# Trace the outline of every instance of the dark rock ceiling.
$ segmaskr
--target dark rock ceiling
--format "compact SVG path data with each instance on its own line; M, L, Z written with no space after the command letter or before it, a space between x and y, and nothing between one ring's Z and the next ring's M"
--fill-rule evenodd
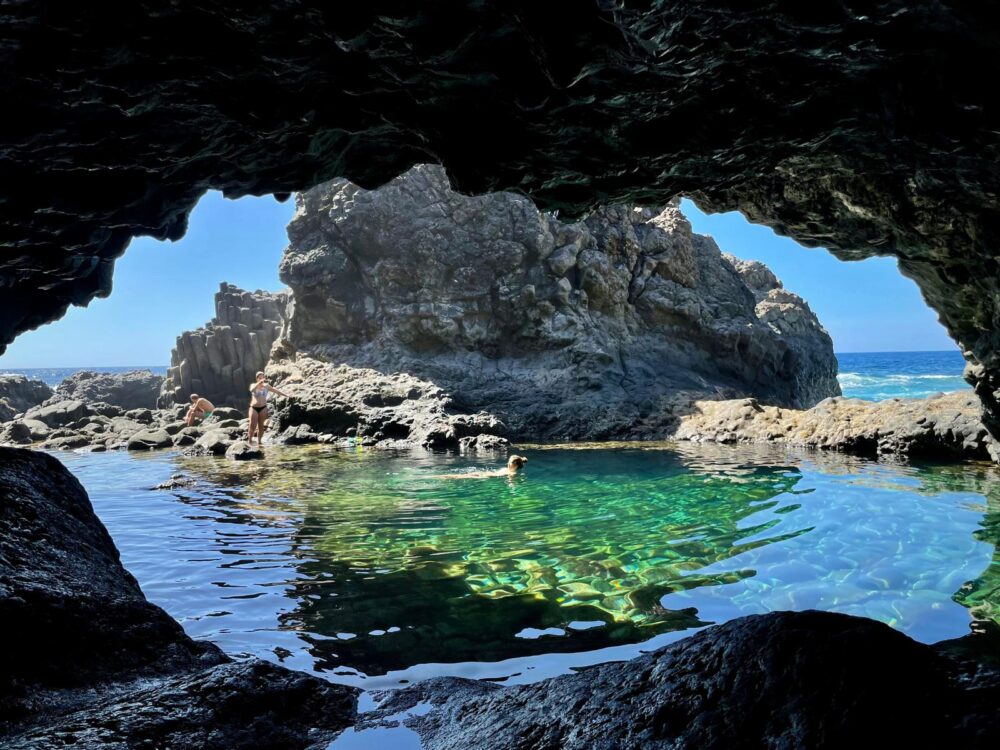
M186 2L76 3L15 0L0 7L3 116L0 120L0 344L110 290L113 264L134 235L179 239L192 206L207 188L230 195L288 193L340 175L372 188L417 162L440 162L461 191L516 189L531 194L541 206L575 214L611 200L659 203L680 192L709 210L736 210L807 245L823 245L845 260L893 254L978 366L974 374L993 434L1000 434L995 392L1000 386L1000 287L994 250L1000 230L1000 115L996 84L1000 70L1000 5L984 1L800 2L494 0L425 2Z

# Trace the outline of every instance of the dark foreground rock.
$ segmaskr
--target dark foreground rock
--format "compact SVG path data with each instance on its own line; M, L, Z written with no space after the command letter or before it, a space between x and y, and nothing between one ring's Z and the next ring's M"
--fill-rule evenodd
M806 303L788 290L764 267L724 256L711 238L694 234L676 201L656 208L623 205L603 206L576 223L542 212L525 196L501 192L471 198L452 190L441 167L418 166L378 190L368 191L341 179L297 195L297 212L288 229L290 243L280 265L281 278L293 291L285 333L293 347L327 361L387 375L408 374L440 388L464 411L493 413L518 439L661 439L676 421L677 394L752 396L783 406L806 407L840 392L832 342Z
M375 713L361 715L365 726L375 726L421 702L433 704L435 710L403 720L420 734L424 750L519 750L539 748L566 750L620 750L631 748L674 750L730 750L734 748L993 747L1000 738L1000 711L994 702L999 682L967 683L967 675L933 648L918 643L878 622L842 615L809 611L746 617L704 631L654 653L629 662L599 666L574 675L513 688L454 678L429 680L387 695Z
M211 748L308 747L329 739L353 720L355 691L257 661L234 664L214 644L191 640L168 614L146 600L134 578L123 568L111 538L95 515L82 485L54 458L38 452L0 447L0 617L9 643L0 675L0 743L7 747L132 747Z
M924 399L893 399L875 402L840 397L827 399L809 410L784 409L763 405L754 399L722 401L701 401L693 405L674 435L676 439L698 442L739 443L771 443L841 451L869 457L893 455L927 459L1000 459L1000 448L981 422L982 406L972 393L959 391L951 394L940 394Z
M151 409L157 407L157 400L164 378L147 370L137 370L125 373L102 373L87 371L80 371L63 380L56 389L56 396L66 399L82 401L89 404L104 403L121 408L126 411L141 408Z

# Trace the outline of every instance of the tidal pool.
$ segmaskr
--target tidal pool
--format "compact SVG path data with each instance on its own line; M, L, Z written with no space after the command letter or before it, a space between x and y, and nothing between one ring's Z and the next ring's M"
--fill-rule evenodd
M714 622L776 610L820 609L874 617L926 643L964 635L974 621L1000 621L1000 473L990 465L904 466L819 454L791 455L764 449L660 444L623 444L612 447L528 447L526 472L514 478L447 480L436 475L499 466L502 460L439 454L332 450L323 447L269 448L264 462L243 464L164 453L58 454L82 482L145 594L177 618L192 636L211 639L235 656L255 655L347 683L380 688L444 673L524 682L656 647ZM194 482L169 491L149 489L179 472Z

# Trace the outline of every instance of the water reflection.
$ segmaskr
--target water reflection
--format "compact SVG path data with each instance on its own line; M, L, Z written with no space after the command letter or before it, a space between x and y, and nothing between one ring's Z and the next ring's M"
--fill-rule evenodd
M338 452L319 447L270 450L266 462L246 465L174 456L72 456L67 462L81 478L147 595L180 618L192 635L213 638L231 652L251 653L342 676L411 669L444 674L457 662L484 663L615 647L753 612L817 607L875 617L926 641L962 635L971 619L1000 620L1000 565L995 551L1000 532L1000 477L992 466L902 466L816 453L796 455L768 449L649 444L608 450L528 449L531 461L523 479L450 482L431 476L488 462L456 456ZM194 487L137 496L138 483L151 487L177 469L199 479Z

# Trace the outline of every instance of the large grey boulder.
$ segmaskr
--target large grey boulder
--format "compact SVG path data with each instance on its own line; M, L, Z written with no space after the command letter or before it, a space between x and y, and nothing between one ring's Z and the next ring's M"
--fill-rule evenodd
M39 421L50 427L62 427L78 420L90 414L90 410L83 401L72 399L70 400L56 400L45 405L33 407L25 413L25 418Z
M138 370L124 373L103 373L88 371L80 371L63 380L56 389L56 395L66 399L82 400L86 403L101 403L119 407L125 410L141 408L155 408L158 395L164 378L147 370Z
M9 374L11 375L0 375L0 422L8 421L16 415L44 402L53 395L53 391L47 384L40 380L30 379L23 375Z
M696 393L706 397L755 396L768 403L802 408L839 392L831 340L805 303L772 281L766 291L707 237L694 234L676 202L655 208L616 205L601 208L575 224L539 211L529 199L509 192L470 197L452 191L440 167L418 166L377 190L368 191L338 179L300 194L279 274L293 292L284 334L294 349L330 363L392 375L404 372L443 389L461 411L487 410L507 424L513 437L548 438L661 437L676 423L679 395Z

